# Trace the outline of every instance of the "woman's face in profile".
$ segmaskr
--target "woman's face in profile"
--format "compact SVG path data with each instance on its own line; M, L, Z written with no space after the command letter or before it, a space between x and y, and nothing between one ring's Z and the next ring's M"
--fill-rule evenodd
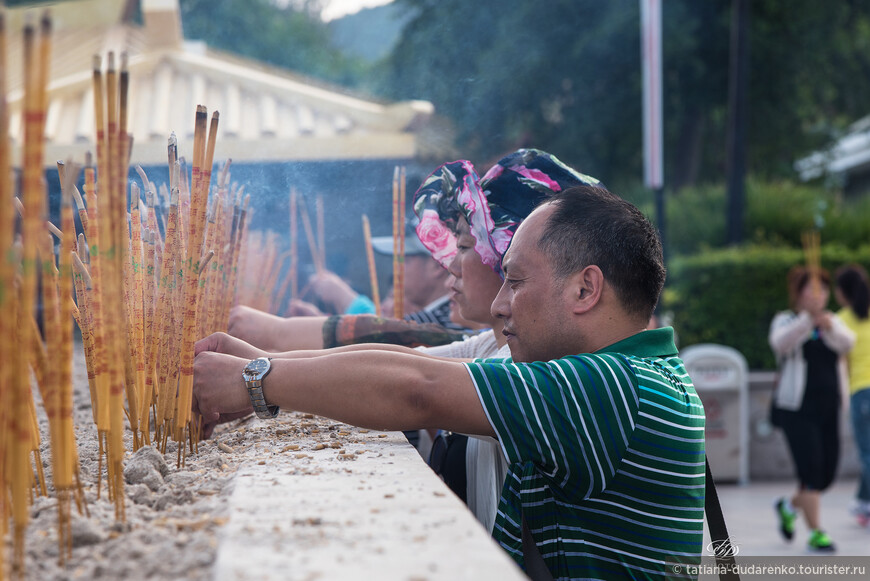
M454 277L451 298L458 307L463 318L492 327L496 320L491 313L491 305L501 286L502 280L490 267L485 264L475 250L475 240L466 221L461 218L457 230L457 253L447 270Z

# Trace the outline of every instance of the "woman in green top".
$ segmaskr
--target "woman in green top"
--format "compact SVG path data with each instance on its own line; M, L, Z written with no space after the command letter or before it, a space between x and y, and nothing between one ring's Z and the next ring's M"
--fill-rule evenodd
M862 470L857 497L857 504L854 510L860 524L866 527L870 521L870 318L867 313L870 308L870 288L866 271L859 265L852 264L841 267L836 273L835 297L842 310L838 313L843 322L856 334L856 342L848 356L850 376L850 408L854 436L860 459Z

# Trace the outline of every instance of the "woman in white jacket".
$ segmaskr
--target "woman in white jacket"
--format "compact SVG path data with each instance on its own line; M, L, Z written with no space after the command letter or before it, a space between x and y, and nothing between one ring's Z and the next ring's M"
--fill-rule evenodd
M833 542L820 526L820 495L834 481L839 455L839 412L848 402L848 381L844 357L854 344L855 336L837 316L826 308L830 295L830 276L824 269L813 272L802 266L791 268L788 277L790 310L778 313L770 325L769 342L779 362L780 375L772 409L772 422L784 431L798 477L798 490L791 499L780 498L775 506L780 522L780 532L789 541L793 538L797 509L802 512L810 530L808 546L811 551L830 552L835 550Z

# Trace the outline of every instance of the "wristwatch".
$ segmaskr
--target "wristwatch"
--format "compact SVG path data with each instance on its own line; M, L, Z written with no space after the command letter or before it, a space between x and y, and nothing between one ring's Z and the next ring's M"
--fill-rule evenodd
M263 393L263 379L269 372L271 368L271 358L261 357L249 362L243 370L242 376L246 384L247 388L254 410L259 418L264 419L271 419L277 416L279 409L278 405L267 405Z

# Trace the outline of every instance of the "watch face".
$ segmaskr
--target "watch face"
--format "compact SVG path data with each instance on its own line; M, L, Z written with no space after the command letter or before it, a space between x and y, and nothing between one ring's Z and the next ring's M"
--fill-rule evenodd
M270 367L270 363L268 359L262 358L258 358L248 363L245 370L248 375L256 377L261 375L267 371Z

